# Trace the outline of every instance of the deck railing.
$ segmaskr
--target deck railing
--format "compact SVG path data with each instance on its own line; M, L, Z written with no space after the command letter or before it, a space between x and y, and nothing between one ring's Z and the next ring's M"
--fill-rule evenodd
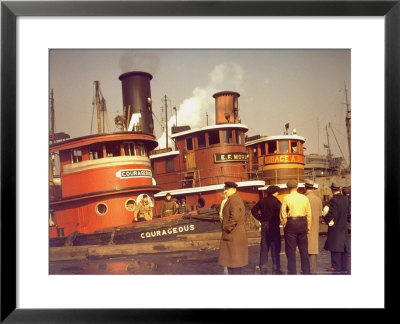
M226 181L233 181L238 182L256 180L262 180L268 185L285 183L291 179L295 179L299 182L303 181L304 177L304 173L302 169L291 169L295 173L287 174L279 174L279 169L272 170L274 175L266 175L260 164L249 165L251 164L246 164L246 168L240 171L231 173L231 169L226 171L224 167L219 167L205 168L186 171L160 174L157 177L157 184L168 190L176 188L186 188L206 186L211 185L222 184ZM174 176L174 180L162 181L162 176L168 175L170 180L172 173ZM207 174L218 174L211 176L207 176ZM192 177L185 177L188 175L192 175ZM240 165L238 168L242 168Z

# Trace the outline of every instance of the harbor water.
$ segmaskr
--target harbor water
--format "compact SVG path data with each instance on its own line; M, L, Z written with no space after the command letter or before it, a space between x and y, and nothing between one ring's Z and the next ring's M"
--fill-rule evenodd
M218 259L219 249L190 252L177 252L135 255L134 256L95 260L82 260L60 261L49 262L49 274L54 275L72 274L83 275L161 275L221 275L226 274L226 269L218 264ZM317 275L330 275L333 273L326 270L331 264L330 252L323 249L326 239L326 235L321 235L319 241L319 253L317 259ZM243 275L261 275L258 268L260 248L259 245L249 246L249 263L243 270ZM285 253L285 243L282 239L280 257L282 273L287 274L287 261ZM301 273L300 257L297 250L296 257L297 274ZM267 267L267 275L272 274L272 261L269 255ZM351 274L351 256L349 252L349 272Z

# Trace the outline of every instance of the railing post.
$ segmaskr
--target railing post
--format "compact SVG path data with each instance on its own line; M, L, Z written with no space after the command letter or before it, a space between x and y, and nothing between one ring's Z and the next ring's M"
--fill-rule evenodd
M198 175L199 186L201 187L201 178L200 171L201 170L197 169Z

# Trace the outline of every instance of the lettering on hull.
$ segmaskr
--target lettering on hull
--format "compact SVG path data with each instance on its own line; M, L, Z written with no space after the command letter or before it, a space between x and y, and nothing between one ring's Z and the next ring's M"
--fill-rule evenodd
M121 179L129 178L144 177L150 178L152 177L152 173L151 170L145 169L127 169L125 170L120 170L116 172L116 177L120 178Z
M140 233L140 237L143 239L166 236L167 235L172 235L187 232L194 231L195 229L195 225L193 224L189 224L191 225L184 225L173 227L166 229L162 229L149 231Z
M233 152L231 153L215 153L214 156L214 162L216 163L234 161L247 161L248 159L248 154L244 153L237 153Z
M278 155L274 156L266 156L265 158L265 162L266 164L281 163L300 163L304 164L304 156L298 155Z

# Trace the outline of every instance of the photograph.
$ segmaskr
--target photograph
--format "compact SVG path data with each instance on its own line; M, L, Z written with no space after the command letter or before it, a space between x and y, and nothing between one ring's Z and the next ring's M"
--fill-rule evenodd
M351 114L351 50L347 49L120 49L49 49L49 274L350 274Z
M396 1L244 1L89 1L9 1L1 3L1 160L1 322L16 323L46 322L61 323L225 322L241 315L266 315L270 309L393 309L395 243L398 232L391 219L398 196L399 15L400 4ZM301 292L301 298L288 298L288 291Z

